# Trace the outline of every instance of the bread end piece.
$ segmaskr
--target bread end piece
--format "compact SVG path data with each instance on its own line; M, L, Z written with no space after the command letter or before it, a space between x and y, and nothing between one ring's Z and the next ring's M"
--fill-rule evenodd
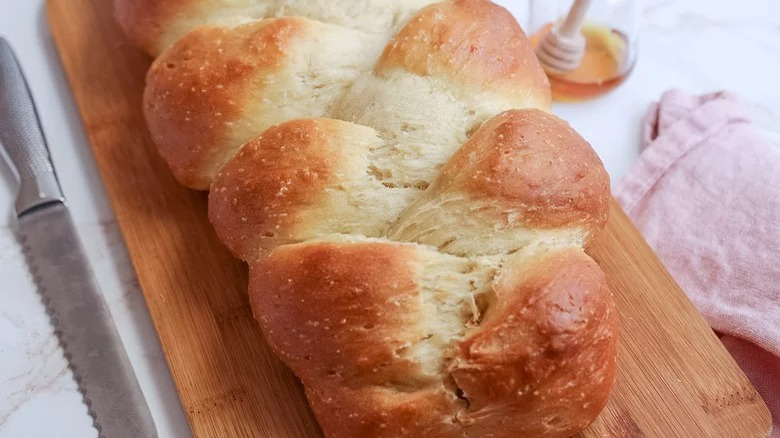
M426 436L449 437L475 436L514 437L523 436L568 437L594 420L606 402L615 377L619 318L601 270L579 247L554 248L539 246L518 252L500 269L475 261L438 253L430 247L383 241L313 241L301 244L280 246L250 266L250 297L253 311L273 349L304 383L310 401L326 436ZM493 273L476 282L480 274Z

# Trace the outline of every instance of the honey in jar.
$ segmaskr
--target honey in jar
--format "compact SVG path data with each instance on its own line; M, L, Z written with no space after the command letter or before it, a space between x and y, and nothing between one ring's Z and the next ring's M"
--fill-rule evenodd
M633 67L633 58L629 52L630 46L626 36L619 31L608 27L591 24L585 24L581 30L585 43L584 55L580 64L575 70L566 73L551 71L546 71L551 86L554 100L567 102L580 101L600 96L614 89L626 79ZM554 25L550 23L543 27L531 37L531 43L535 49Z

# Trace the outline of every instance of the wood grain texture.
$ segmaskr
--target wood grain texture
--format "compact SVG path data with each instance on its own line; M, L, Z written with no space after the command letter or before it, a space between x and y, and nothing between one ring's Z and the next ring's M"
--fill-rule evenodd
M141 100L144 78L150 59L127 43L113 22L109 0L48 0L48 13L51 27L100 170L192 428L196 437L317 437L320 433L297 380L272 354L250 312L246 290L246 269L221 246L206 218L206 196L179 186L155 151L141 115ZM579 437L768 437L771 424L769 412L760 397L616 203L606 229L588 251L603 268L614 293L623 324L618 379L609 404L597 421Z

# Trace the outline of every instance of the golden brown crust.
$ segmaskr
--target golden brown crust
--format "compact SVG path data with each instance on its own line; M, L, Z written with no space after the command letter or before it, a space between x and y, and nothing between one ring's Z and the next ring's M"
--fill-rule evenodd
M420 340L421 319L437 317L426 313L421 301L423 287L416 269L422 249L413 245L384 242L313 242L279 247L250 267L250 295L253 311L273 349L307 387L307 394L326 436L374 436L378 437L417 436L461 437L490 435L495 437L568 436L590 424L605 404L614 381L617 340L617 317L605 279L597 265L578 248L528 250L512 259L491 286L494 296L480 325L464 326L466 337L458 343L453 357L434 378L421 372L420 365L401 352Z
M376 131L364 126L333 119L300 119L288 121L272 127L243 146L240 152L225 165L212 184L209 200L209 217L219 237L239 259L251 261L279 245L303 241L326 234L350 234L377 237L384 235L390 224L405 206L407 198L419 194L415 189L386 187L371 171L369 154L382 143Z
M438 3L426 8L408 22L387 46L376 67L378 75L398 67L422 76L440 77L461 85L472 85L479 90L492 90L497 96L512 96L515 100L526 101L528 106L549 110L551 99L548 80L538 63L530 43L515 19L506 9L486 0L457 0Z
M414 265L417 257L415 246L378 242L352 243L321 242L281 246L250 268L250 299L254 313L273 349L305 384L310 402L327 437L350 436L398 437L404 429L407 436L442 436L441 431L454 429L452 411L461 404L452 393L446 392L442 384L422 374L419 365L399 354L408 346L419 341L421 303Z
M396 355L408 343L417 341L414 329L420 310L419 293L411 263L415 256L412 247L395 244L367 243L333 243L325 242L282 246L251 267L250 279L252 307L271 344L290 367L296 370L299 377L307 383L338 381L340 386L355 388L374 386L419 388L426 383L408 377L415 375L416 365Z
M280 243L289 243L300 209L304 207L313 195L322 191L331 178L335 159L339 144L330 140L343 121L306 119L292 121L272 127L244 145L238 155L221 170L214 182L209 197L209 218L222 242L240 259L247 260L261 247L270 247ZM265 239L272 240L274 244L261 242Z
M462 429L453 416L453 412L462 408L463 402L452 393L440 385L409 393L400 392L390 389L369 387L356 390L345 389L336 385L324 386L311 385L307 387L306 394L319 423L327 437L339 438L344 437L365 437L380 438L415 437L437 438L464 437Z
M147 85L144 96L144 111L147 123L160 153L168 163L176 177L182 184L191 188L206 189L217 172L242 143L233 141L232 130L245 117L246 101L256 94L265 85L253 79L283 67L287 55L286 50L292 39L304 32L305 21L295 18L260 21L232 28L204 26L186 35L154 62L147 76Z
M580 228L585 230L588 239L596 235L605 225L609 211L610 187L609 178L598 156L588 143L564 121L553 115L533 109L507 111L487 121L451 159L443 168L439 178L440 191L460 190L467 192L474 200L488 200L501 211L512 210L522 223L533 228Z
M469 403L468 409L458 414L458 418L470 435L480 436L500 430L503 437L569 437L593 421L606 403L615 378L618 332L618 317L604 276L598 265L578 248L568 248L535 255L505 269L504 277L495 284L496 302L488 309L485 319L469 338L460 344L458 355L450 368L453 377Z

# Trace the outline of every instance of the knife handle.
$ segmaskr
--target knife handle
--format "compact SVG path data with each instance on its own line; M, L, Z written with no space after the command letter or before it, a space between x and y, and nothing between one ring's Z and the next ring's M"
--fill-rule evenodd
M50 157L49 152L32 97L20 66L8 42L0 37L0 141L11 163L18 173L20 180L20 186L16 204L17 215L21 215L38 206L53 202L65 202Z

